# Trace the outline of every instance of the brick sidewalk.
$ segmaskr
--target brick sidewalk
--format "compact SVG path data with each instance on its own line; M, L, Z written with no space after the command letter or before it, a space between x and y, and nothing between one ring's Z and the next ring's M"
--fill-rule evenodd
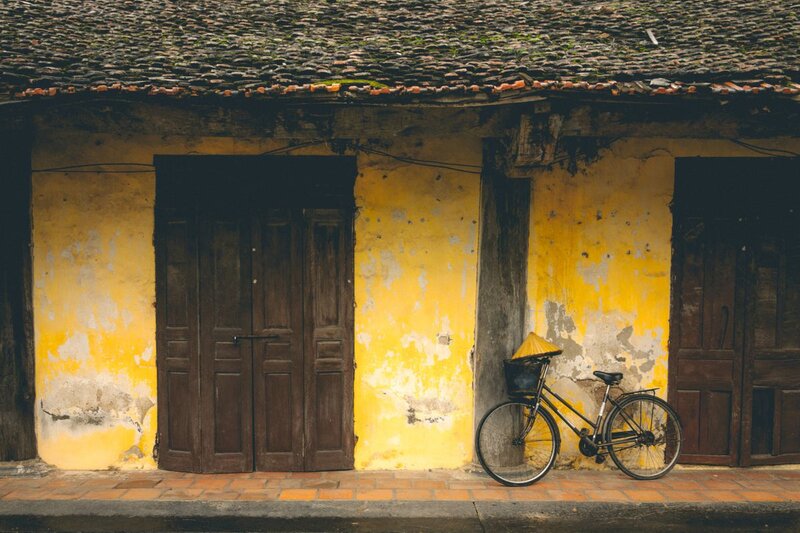
M279 501L495 501L686 502L800 502L800 469L677 469L662 479L654 481L635 481L614 470L592 471L557 470L550 472L544 480L525 488L505 488L484 475L461 470L292 473L260 472L241 474L187 474L162 471L106 472L83 472L55 471L41 478L0 477L0 499L7 501L20 500L40 500L218 501L222 500Z

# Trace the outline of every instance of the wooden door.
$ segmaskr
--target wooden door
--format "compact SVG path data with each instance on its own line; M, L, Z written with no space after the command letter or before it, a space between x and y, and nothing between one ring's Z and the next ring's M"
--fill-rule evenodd
M305 213L305 267L306 295L305 308L306 324L305 395L306 399L305 418L305 457L307 470L331 470L353 468L353 363L352 350L353 296L352 221L348 210L308 209Z
M203 158L159 158L156 231L159 392L159 466L167 469L210 472L236 472L253 470L312 470L353 468L353 384L352 187L355 165L316 158L281 159ZM327 182L315 187L312 177L324 175Z
M685 440L681 461L687 463L742 465L754 463L797 461L798 434L783 429L782 420L799 414L794 395L800 388L798 357L797 317L800 311L800 264L796 248L798 193L797 163L785 160L739 159L679 159L676 165L673 242L674 246L669 375L669 395L682 420ZM780 403L788 397L787 407Z
M254 218L253 261L254 322L253 334L259 338L253 340L256 373L255 394L255 435L257 468L263 470L327 470L352 468L353 458L353 375L351 329L352 319L352 222L348 209L270 209Z
M253 287L254 297L253 334L266 338L253 340L255 371L255 429L256 467L260 470L304 470L303 430L304 380L304 289L302 263L302 222L300 209L266 209L253 217Z
M742 288L737 283L737 270L741 270L743 259L734 233L728 229L734 222L728 218L712 215L685 217L676 224L674 239L675 248L673 294L672 331L670 346L669 382L671 389L670 397L678 412L684 431L682 461L710 464L735 464L738 456L737 444L740 421L739 405L741 392L742 330L743 314L736 301L741 299Z
M158 428L156 451L159 467L170 470L196 472L201 471L200 421L200 389L198 271L196 207L191 196L184 193L185 188L178 178L181 174L167 173L170 178L157 180L157 203L155 224L156 286Z
M253 450L252 433L253 411L252 378L252 343L237 337L252 335L252 279L250 231L248 220L234 209L222 209L200 202L198 240L199 256L200 414L202 422L202 463L204 472L239 472L253 470Z
M762 200L763 208L748 214L751 234L748 245L750 251L747 272L749 290L746 311L747 332L745 348L743 390L742 465L800 463L800 215L800 165L791 166L786 160L781 162L761 185L769 189L773 195ZM778 181L772 187L769 181Z

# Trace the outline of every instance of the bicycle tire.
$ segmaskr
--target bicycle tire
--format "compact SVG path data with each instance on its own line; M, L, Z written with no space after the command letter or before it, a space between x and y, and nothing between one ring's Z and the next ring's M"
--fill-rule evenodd
M481 465L492 478L507 486L527 486L541 479L553 466L560 448L560 435L557 424L550 413L540 406L532 426L526 431L521 422L529 423L532 406L524 402L512 400L497 405L485 414L478 425L475 438L476 454Z
M605 426L604 438L607 443L613 442L613 438L623 438L629 435L637 437L634 443L609 444L608 449L610 457L619 469L632 478L640 480L653 480L664 476L674 467L680 454L682 443L682 429L677 413L668 403L660 398L645 393L626 398L609 413Z

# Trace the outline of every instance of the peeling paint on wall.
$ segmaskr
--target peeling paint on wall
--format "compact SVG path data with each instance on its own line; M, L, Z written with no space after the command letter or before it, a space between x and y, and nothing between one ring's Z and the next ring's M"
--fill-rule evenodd
M600 292L600 287L608 282L609 257L606 257L597 262L587 262L579 260L576 266L577 271L587 285L593 286L596 291ZM588 258L588 253L583 257Z
M408 404L408 424L412 425L421 423L436 424L444 422L446 417L457 409L453 403L446 399L438 397L423 398L419 399L406 396L405 400Z
M42 431L44 435L51 429L50 424L58 422L68 425L73 430L78 430L87 425L98 426L112 426L120 423L129 425L142 434L145 416L155 404L146 386L133 387L126 379L115 379L108 374L100 374L92 378L73 376L67 376L53 380L49 384L47 396L40 399L40 407L42 414Z
M380 253L380 263L381 269L380 274L383 284L387 290L391 289L394 282L402 276L402 269L395 257L392 251L386 250L382 250Z
M58 359L64 360L85 361L89 359L89 349L88 338L85 333L79 332L69 338L57 348ZM53 361L57 359L49 353L48 358Z
M579 380L593 380L592 372L596 370L615 371L624 371L630 383L648 382L653 379L652 371L658 356L658 351L663 342L663 328L657 328L648 335L642 336L634 336L635 315L618 312L590 312L581 344L572 336L577 330L571 317L566 312L563 305L549 301L544 304L546 309L558 309L557 313L545 313L547 321L547 339L564 348L564 353L553 360L553 369L557 375ZM569 326L564 328L563 322Z

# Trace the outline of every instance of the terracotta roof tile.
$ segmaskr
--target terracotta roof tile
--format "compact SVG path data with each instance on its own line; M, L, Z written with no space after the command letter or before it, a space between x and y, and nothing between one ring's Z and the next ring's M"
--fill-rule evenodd
M210 94L258 97L312 94L331 97L344 94L385 98L408 95L478 94L525 90L592 90L616 93L688 94L699 90L716 94L752 94L757 90L797 95L800 76L800 8L795 1L642 0L402 0L326 0L215 0L174 1L128 0L89 2L81 0L25 1L5 0L0 6L0 92L28 97L86 92L129 93L181 96Z

